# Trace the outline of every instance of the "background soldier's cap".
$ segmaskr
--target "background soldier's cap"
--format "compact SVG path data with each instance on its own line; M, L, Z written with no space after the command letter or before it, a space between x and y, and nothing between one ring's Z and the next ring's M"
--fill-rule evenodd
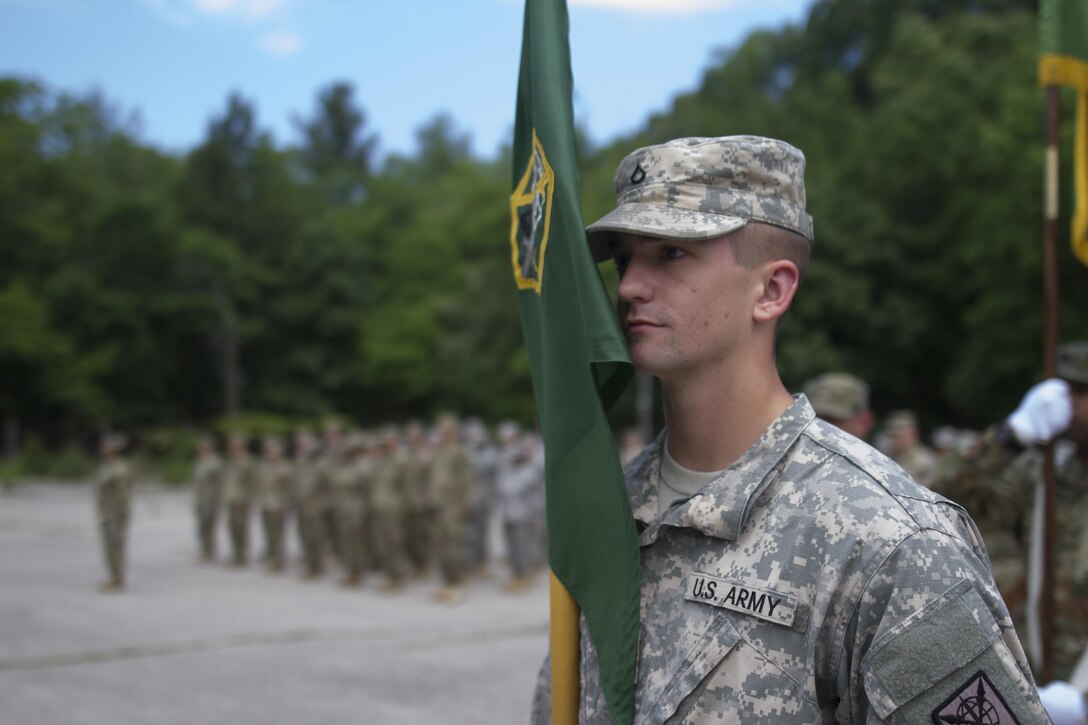
M617 207L586 229L593 258L599 262L609 258L609 241L617 233L631 233L662 238L698 240L715 238L735 231L751 221L763 222L796 232L811 241L814 237L812 220L805 210L806 198L804 182L805 159L801 151L783 141L753 136L728 136L712 138L689 137L639 149L628 155L619 165L616 175Z
M344 441L344 448L345 452L358 452L370 447L372 440L365 432L359 431L353 431L346 434Z
M917 419L914 413L908 410L899 410L893 412L889 415L884 429L889 432L917 428Z
M804 387L804 393L818 416L825 419L846 420L869 408L869 388L862 380L850 374L839 372L830 372L819 376L809 381Z
M265 451L270 454L282 454L284 450L284 446L281 440L277 436L267 435L262 440L262 444Z
M103 435L100 442L100 446L115 452L122 452L127 444L127 438L122 433L108 433Z
M1063 344L1059 346L1057 354L1057 375L1066 380L1081 384L1088 384L1088 341L1080 341Z

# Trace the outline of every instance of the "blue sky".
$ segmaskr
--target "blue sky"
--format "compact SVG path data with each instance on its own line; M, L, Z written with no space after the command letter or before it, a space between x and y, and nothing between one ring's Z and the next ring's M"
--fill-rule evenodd
M228 94L237 91L256 106L259 123L281 146L298 141L292 118L312 115L317 93L333 81L350 81L384 152L414 153L415 130L441 112L449 113L458 129L471 134L476 155L490 158L509 136L512 122L522 19L522 0L0 0L0 75L31 76L53 89L81 93L97 88L122 111L139 113L142 141L173 152L184 152L202 141L209 120L225 111ZM803 21L811 0L570 0L572 62L575 81L575 114L598 143L637 129L650 114L667 109L673 96L695 87L719 50L732 47L753 30Z

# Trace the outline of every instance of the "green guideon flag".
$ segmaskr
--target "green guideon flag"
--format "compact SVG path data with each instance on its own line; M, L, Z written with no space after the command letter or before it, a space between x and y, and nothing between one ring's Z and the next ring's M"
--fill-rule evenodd
M1074 88L1077 94L1074 155L1074 191L1075 205L1072 224L1071 246L1077 258L1088 266L1088 3L1083 0L1041 0L1039 8L1039 34L1040 40L1039 83L1043 86L1062 86Z
M598 655L601 680L609 707L617 722L630 722L633 715L633 695L639 624L640 560L636 532L614 438L605 416L634 374L612 304L588 249L580 205L571 96L572 85L565 0L526 0L513 151L513 192L511 196L511 256L525 341L545 448L549 558L551 569L579 605Z

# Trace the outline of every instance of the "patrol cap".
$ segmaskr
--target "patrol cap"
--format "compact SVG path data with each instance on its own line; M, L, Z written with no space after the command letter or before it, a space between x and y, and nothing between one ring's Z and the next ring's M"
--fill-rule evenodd
M262 440L262 445L266 453L269 454L281 455L284 451L284 446L281 440L277 436L267 435Z
M1088 341L1078 341L1064 344L1059 347L1057 353L1057 376L1069 381L1080 384L1088 384Z
M865 382L855 376L842 372L829 372L812 379L804 387L804 393L818 416L825 419L846 420L869 408L869 387Z
M372 441L371 437L361 431L351 431L345 435L343 445L345 452L352 453L360 451L370 447Z
M102 436L100 440L100 448L114 452L122 452L127 444L127 438L122 433L107 433Z
M890 414L885 425L885 429L890 432L905 430L913 428L917 428L917 419L914 413L908 410L898 410Z
M593 259L599 262L609 258L608 242L616 233L631 233L663 238L697 240L717 238L739 229L751 221L766 223L796 232L811 241L813 237L813 222L805 210L806 196L804 181L805 159L801 151L782 141L757 136L687 137L635 150L620 163L615 178L617 205L614 210L586 228Z

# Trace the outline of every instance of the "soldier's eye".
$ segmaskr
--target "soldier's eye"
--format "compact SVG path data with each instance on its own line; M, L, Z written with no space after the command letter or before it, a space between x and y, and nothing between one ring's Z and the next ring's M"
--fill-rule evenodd
M678 259L687 255L686 251L678 247L669 245L662 248L662 257L666 259Z
M629 263L629 255L613 255L613 262L620 277L624 274Z

